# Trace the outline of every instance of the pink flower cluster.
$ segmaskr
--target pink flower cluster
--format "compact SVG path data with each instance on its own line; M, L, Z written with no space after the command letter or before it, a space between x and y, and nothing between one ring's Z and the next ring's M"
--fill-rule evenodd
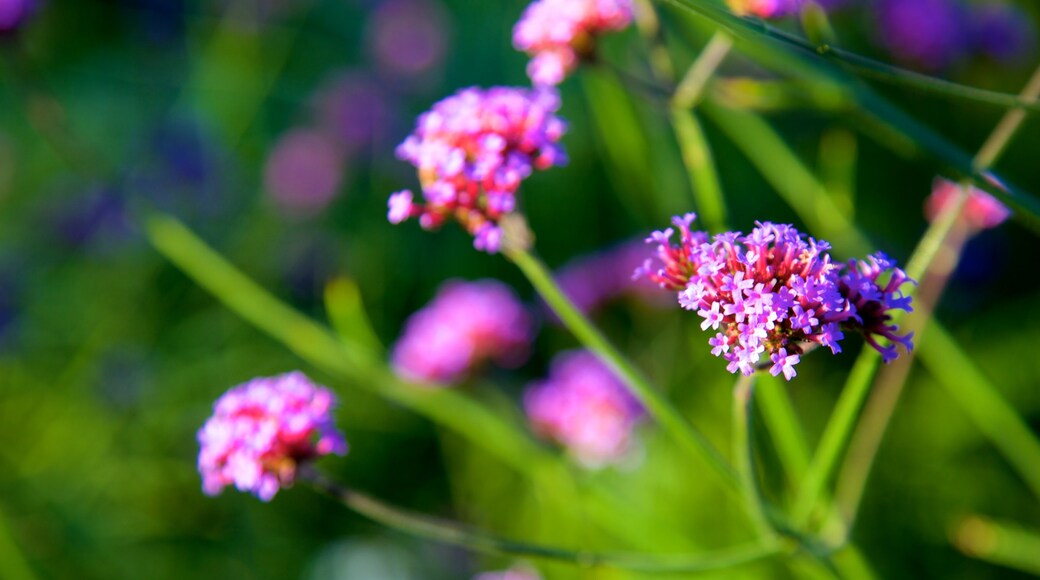
M622 30L632 22L633 12L631 0L535 0L526 10L513 29L513 44L517 49L525 52L533 57L527 68L528 74L535 85L557 85L576 68L581 58L590 56L594 49L595 37L605 32Z
M798 12L805 3L805 0L727 0L727 3L732 11L740 16L750 15L768 19L781 18L792 14Z
M911 298L903 295L899 288L910 279L880 252L864 261L849 261L847 273L842 274L845 266L831 262L828 243L810 238L788 225L761 223L746 236L738 232L722 233L709 240L707 233L690 231L694 213L672 220L679 233L679 245L672 245L673 228L653 233L647 242L657 244L657 255L664 267L654 271L649 260L635 274L647 276L664 288L678 291L680 305L704 318L700 328L717 332L709 341L713 354L729 361L728 370L751 375L758 367L763 355L768 354L773 375L783 374L788 381L797 374L794 368L808 345L816 343L839 353L844 330L858 331L889 362L898 356L894 346L882 346L877 340L878 335L911 350L911 335L897 335L898 327L889 324L892 309L911 311Z
M394 224L417 216L423 229L435 229L453 218L475 237L474 246L490 253L498 252L501 240L500 218L516 209L516 189L535 169L542 170L566 163L566 154L558 143L566 129L565 123L554 114L560 104L558 95L550 90L529 90L517 88L497 87L491 89L467 88L435 104L432 110L420 116L415 132L398 147L397 156L417 166L426 204L417 203L412 192L407 190L395 193L389 199L388 219Z
M234 485L238 490L251 492L264 501L270 501L280 488L293 484L299 462L334 453L342 456L347 450L346 438L335 428L331 413L336 400L330 391L312 383L302 372L293 372L273 377L259 378L233 388L220 397L214 407L214 415L208 419L198 433L200 448L198 468L202 477L204 493L216 496L225 486Z
M991 195L980 189L972 187L960 218L967 227L975 232L996 227L1005 221L1010 215L1010 210ZM925 215L929 221L933 221L947 206L955 201L960 185L942 178L936 178L933 184L932 194L927 198L925 206Z
M452 383L458 381L473 368L489 358L506 367L516 366L526 360L533 331L533 321L522 304L508 287L494 280L484 280L475 282L452 281L445 284L431 303L411 316L407 323L405 332L393 349L392 357L393 365L399 374L411 380L441 383Z
M644 416L644 409L627 391L618 378L589 351L575 351L558 355L552 364L549 378L530 386L524 397L524 406L535 433L559 442L584 465L593 468L621 460L630 447L633 428Z

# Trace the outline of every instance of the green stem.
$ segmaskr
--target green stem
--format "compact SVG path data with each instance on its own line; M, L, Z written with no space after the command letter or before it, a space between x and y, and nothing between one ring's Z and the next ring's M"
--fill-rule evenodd
M695 107L700 100L709 81L730 51L733 45L732 40L729 35L723 32L716 32L687 71L676 88L672 98L672 107L688 109Z
M779 542L749 544L702 555L661 555L613 554L588 551L575 551L515 541L495 536L460 523L410 512L384 503L372 497L339 485L314 470L308 469L300 471L300 479L309 483L320 491L334 498L353 510L383 525L430 540L475 551L493 554L530 557L569 563L584 568L599 567L648 572L694 572L727 569L779 555L790 549Z
M543 263L527 250L515 247L505 249L505 254L524 274L562 322L576 337L584 345L612 369L653 418L688 451L703 458L726 484L727 489L735 491L739 489L739 481L732 468L708 440L687 421L579 311L560 289Z
M999 523L982 517L972 516L962 521L954 533L953 541L960 550L969 556L992 563L1012 568L1036 575L1040 575L1040 532L1024 529L1018 526Z
M775 532L767 516L767 511L759 486L754 454L754 439L752 418L754 393L754 375L749 376L741 375L737 380L733 389L733 456L736 460L745 503L748 507L756 531L760 537L767 538L775 536Z

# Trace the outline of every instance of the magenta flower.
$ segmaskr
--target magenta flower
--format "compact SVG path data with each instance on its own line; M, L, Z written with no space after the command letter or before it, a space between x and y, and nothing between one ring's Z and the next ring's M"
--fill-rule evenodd
M747 15L756 16L760 18L769 19L781 18L798 12L805 3L805 0L727 0L727 3L732 11L737 14L743 16Z
M408 320L404 334L395 346L392 355L393 366L399 374L411 380L440 383L454 383L485 360L491 359L501 366L513 367L526 360L533 332L533 321L523 306L508 287L493 279L474 282L451 281L442 286L434 300Z
M880 345L877 336L912 349L911 335L897 335L898 327L889 324L892 309L911 310L911 299L900 292L901 285L912 281L881 253L870 257L866 262L851 261L845 274L843 265L832 263L828 243L810 238L788 225L761 223L746 236L738 232L722 233L709 240L708 234L689 230L695 214L689 214L672 220L679 233L679 245L672 245L673 229L653 233L646 241L657 245L657 256L664 266L654 272L649 259L635 274L648 276L664 288L677 291L679 304L703 317L702 329L716 331L709 341L713 354L729 361L728 370L749 375L758 369L764 353L774 363L771 371L790 380L795 375L794 366L810 344L826 346L834 353L839 352L844 330L858 331L888 362L896 357L895 347Z
M234 485L238 490L252 492L263 501L270 501L280 488L289 486L294 482L297 466L302 462L333 453L344 455L348 449L344 437L335 427L330 413L336 401L331 392L314 384L302 372L293 372L277 376L257 378L233 388L220 397L214 407L214 413L198 433L200 448L198 468L202 477L204 492L209 495L219 494L225 486Z
M969 19L965 5L959 0L879 0L872 9L877 20L877 39L897 60L920 69L933 71L942 69L964 57L971 49L968 27Z
M16 30L30 18L37 8L38 0L0 0L0 34L10 33Z
M268 158L264 176L265 187L280 208L295 215L306 216L318 213L330 204L338 193L345 177L346 158L338 144L321 131L314 129L296 129L282 136Z
M631 0L535 0L528 7L514 28L513 43L516 49L524 52L533 57L526 70L535 85L551 86L558 84L577 67L580 60L593 54L596 37L606 32L621 30L627 27L632 21L633 12Z
M486 572L476 575L473 580L541 580L542 577L534 570L523 566L515 566L507 570L502 571Z
M552 364L549 378L530 386L524 397L524 406L534 431L561 444L584 465L595 468L621 460L630 448L633 428L644 416L644 409L627 391L618 378L589 351L573 351L556 356Z
M1011 214L1009 209L988 193L975 187L971 187L968 198L962 211L960 219L967 228L975 232L996 227L1005 221ZM933 221L949 204L955 202L960 185L942 178L935 178L932 193L927 199L925 205L925 215L929 221Z
M645 280L634 280L631 273L645 258L645 247L641 240L630 240L600 251L576 258L559 269L554 276L563 291L580 311L587 314L594 312L607 303L622 296L635 295L651 303L661 303L660 294L652 284ZM549 316L555 317L550 311Z
M559 98L554 91L498 87L485 90L474 88L465 89L435 104L432 110L420 116L416 130L397 149L398 157L415 165L419 172L425 203L416 203L401 191L390 198L388 218L395 223L416 216L424 229L436 229L452 218L457 221L475 238L474 246L492 254L499 250L501 233L498 221L516 208L516 193L520 185L535 169L542 170L566 163L565 153L558 143L567 126L554 113L559 107Z

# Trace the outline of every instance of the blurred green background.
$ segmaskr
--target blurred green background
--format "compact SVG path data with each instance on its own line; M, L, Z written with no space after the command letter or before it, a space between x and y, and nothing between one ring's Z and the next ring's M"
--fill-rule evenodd
M205 498L195 468L195 434L220 392L249 378L300 368L337 391L351 453L322 463L337 478L401 506L468 521L510 537L570 547L622 549L629 545L575 511L560 509L561 502L582 505L587 481L605 480L621 491L644 543L663 553L728 546L748 536L741 514L703 465L691 464L650 424L639 432L646 452L638 465L581 474L574 489L540 493L526 478L452 434L349 383L318 372L228 310L150 248L142 228L145 211L172 213L273 294L323 321L325 284L340 275L356 281L379 339L392 345L408 315L429 300L444 279L493 277L507 282L546 318L529 285L505 259L476 252L456 227L431 235L411 223L394 227L384 219L387 195L417 183L412 167L395 159L392 150L411 130L416 115L461 86L526 85L525 57L510 46L510 32L525 3L464 0L48 0L0 46L0 578L464 578L513 563L417 540L375 525L300 485L266 505L238 492ZM695 205L661 96L648 84L646 43L632 29L604 41L603 61L561 86L570 165L533 176L523 187L523 204L543 257L552 267L653 230ZM880 578L986 578L1017 573L962 555L950 541L961 518L976 513L1037 528L1039 501L927 368L915 366L878 460L853 539ZM786 90L762 111L807 168L819 176L872 242L904 262L927 225L921 210L939 166L927 158L902 156L842 112L812 106L809 90L736 55L720 69L723 79L750 79L764 90ZM936 313L982 373L1032 426L1040 420L1040 312L1035 234L1013 220L972 240ZM629 296L596 313L595 320L722 449L728 446L730 376L709 353L696 316ZM735 87L717 82L706 124L734 228L748 230L756 219L792 223L820 237L712 119ZM1003 113L995 106L879 84L883 94L969 152L978 147ZM764 388L786 388L815 442L862 342L850 339L842 356L807 358L790 384L767 381ZM544 376L552 354L578 345L568 333L545 319L532 359L517 371L490 370L464 389L519 422L518 398L526 382ZM973 58L935 73L958 82L1014 94L1028 78L1036 55L1012 64ZM1028 120L997 168L1026 191L1040 191L1040 129ZM676 62L688 63L711 31L705 22L664 7L663 31ZM834 26L849 48L883 60L889 57L871 43L865 6L835 15ZM551 564L540 569L547 578L630 577ZM771 562L740 569L739 574L786 578L795 572ZM1020 2L1035 24L1038 6Z

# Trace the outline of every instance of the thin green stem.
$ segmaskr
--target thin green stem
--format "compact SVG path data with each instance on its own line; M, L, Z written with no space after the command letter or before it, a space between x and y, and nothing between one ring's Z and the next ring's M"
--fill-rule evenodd
M672 98L672 107L689 109L695 107L700 100L708 84L715 72L729 53L733 45L732 40L729 35L723 32L716 32L687 71L676 88Z
M735 491L739 489L739 481L733 469L709 441L674 408L622 354L577 309L560 289L543 263L528 251L520 248L507 248L504 253L524 274L562 322L575 336L584 345L613 370L631 392L643 405L649 414L685 449L704 459L723 481L728 489Z
M430 540L475 551L493 554L530 557L563 562L586 568L596 567L648 572L695 572L728 569L782 554L791 549L780 542L750 544L700 555L661 555L615 554L586 551L575 551L505 539L457 522L432 517L404 510L338 484L312 469L301 470L300 479L366 517L389 527Z
M975 156L974 163L977 169L981 171L990 168L997 160L1025 120L1027 114L1025 108L1016 108L1007 112ZM1020 96L1024 99L1034 101L1040 98L1040 67L1038 67L1024 88Z
M748 507L756 531L760 537L769 538L777 535L767 516L767 509L760 491L755 460L753 425L754 375L740 375L737 380L733 389L733 456L736 461L745 503Z

